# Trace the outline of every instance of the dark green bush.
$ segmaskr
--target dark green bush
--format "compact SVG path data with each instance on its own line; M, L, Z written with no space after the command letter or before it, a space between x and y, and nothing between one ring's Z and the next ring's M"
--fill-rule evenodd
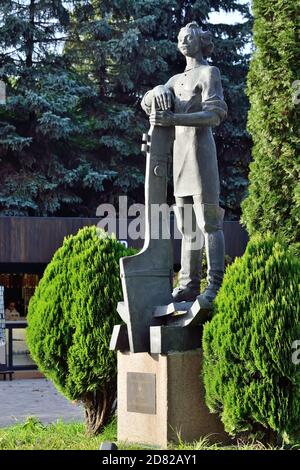
M262 431L266 437L275 433L289 441L300 439L300 366L292 362L293 342L300 339L300 261L291 250L271 236L262 237L256 236L249 243L244 255L227 268L223 284L217 296L212 320L205 325L203 339L204 363L204 380L206 392L206 402L211 411L219 413L227 431L234 435L242 431L253 432Z
M122 293L119 272L119 258L134 252L127 249L114 238L95 227L87 227L80 230L77 235L66 238L62 247L58 249L43 276L29 305L27 337L30 351L39 368L68 399L80 401L84 404L88 428L92 432L97 432L110 419L116 396L116 356L114 352L109 351L109 342L114 324L120 322L116 309L118 301L122 298Z

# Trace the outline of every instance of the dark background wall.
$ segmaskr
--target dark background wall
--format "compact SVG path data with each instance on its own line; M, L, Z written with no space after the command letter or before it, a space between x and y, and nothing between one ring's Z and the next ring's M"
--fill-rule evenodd
M3 264L18 263L35 264L45 264L50 261L55 251L62 245L64 237L71 234L75 234L81 227L92 225L97 225L100 219L94 218L85 218L71 217L67 218L53 217L0 217L0 269L3 273ZM242 255L245 249L248 238L247 233L238 221L224 221L224 229L226 248L226 252L231 258ZM173 240L174 248L174 264L177 265L180 261L180 240ZM143 245L143 239L135 240L127 239L128 246L139 248ZM171 223L171 232L173 233L172 221ZM118 236L118 222L116 235ZM131 221L127 219L127 224Z

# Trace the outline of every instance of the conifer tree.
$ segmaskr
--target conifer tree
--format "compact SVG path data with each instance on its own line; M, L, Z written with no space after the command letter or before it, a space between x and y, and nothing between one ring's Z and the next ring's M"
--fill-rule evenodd
M204 325L203 339L205 399L210 411L219 414L227 432L235 436L246 432L251 435L266 440L269 444L276 445L277 438L281 438L287 443L299 444L300 432L299 420L300 408L300 385L298 340L300 332L300 269L299 248L289 247L274 235L266 234L262 236L258 234L252 237L243 256L237 259L227 268L223 283L215 301L212 320Z
M250 150L250 140L245 128L248 103L244 91L249 57L244 49L251 36L252 21L248 5L230 0L221 0L209 2L202 0L167 0L160 2L153 0L121 0L107 1L91 0L77 6L73 12L74 26L73 30L74 40L69 43L68 53L81 72L91 74L97 85L100 102L98 108L95 126L100 136L98 154L112 165L117 174L108 187L111 196L133 189L136 198L136 190L143 180L144 166L144 159L140 151L140 140L142 132L148 128L147 120L140 108L140 99L148 89L160 83L166 82L170 76L183 71L184 61L177 49L177 37L180 27L190 21L196 20L205 29L209 28L215 36L215 51L210 61L221 68L225 94L229 107L229 118L216 132L222 192L221 199L222 204L227 210L227 218L237 218L240 211L239 207L247 184L247 172ZM238 11L243 15L245 21L234 25L222 24L215 25L208 22L209 13L221 9L230 12ZM142 191L138 197L143 198Z
M69 2L58 0L41 0L19 1L3 0L0 9L0 78L7 84L7 105L0 107L0 154L1 162L0 213L7 215L46 215L59 212L62 206L76 208L82 199L72 189L79 181L81 186L93 184L98 186L102 176L94 173L91 181L88 163L81 161L79 152L74 152L73 137L85 131L85 125L78 115L78 108L81 101L94 94L93 89L85 84L81 84L62 55L62 46L69 23L69 12L65 7Z
M108 349L113 327L118 320L117 303L123 297L119 273L119 261L120 257L134 254L135 250L126 248L112 236L95 227L85 227L75 235L65 238L63 245L57 250L47 268L29 304L28 317L27 339L31 354L40 369L54 384L61 393L69 399L79 401L84 407L87 429L91 433L97 434L114 415L116 398L116 375L117 371L116 354Z
M297 20L299 16L299 2L292 0L253 0L254 22L254 39L256 50L250 69L248 83L248 93L251 105L249 117L249 130L254 141L253 160L251 164L249 194L243 205L243 219L250 234L269 230L278 235L284 235L289 242L300 241L300 174L299 143L300 106L296 97L299 74L299 60L300 54L299 31Z
M145 159L140 150L141 133L148 128L148 121L140 107L140 100L145 91L183 70L183 59L177 51L177 35L180 27L189 21L196 20L202 27L211 29L215 37L216 49L210 61L220 67L230 116L216 131L222 191L221 200L229 218L238 218L240 202L245 191L250 141L245 129L247 100L243 91L247 69L248 57L244 53L244 46L249 38L251 23L248 6L233 0L165 0L161 3L154 0L32 0L16 2L5 0L0 9L1 38L0 49L0 76L8 85L8 105L0 108L0 151L1 165L0 213L20 215L95 215L96 207L102 202L116 202L118 194L128 194L133 202L142 202ZM246 21L237 25L209 24L209 12L221 10L242 12Z

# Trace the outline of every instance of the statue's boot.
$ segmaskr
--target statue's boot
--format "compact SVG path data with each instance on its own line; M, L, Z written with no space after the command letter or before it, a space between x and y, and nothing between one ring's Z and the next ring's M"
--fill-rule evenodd
M225 248L223 229L224 210L217 205L211 204L206 204L194 203L194 209L198 224L204 234L207 263L207 277L208 285L204 292L199 296L202 304L211 307L214 300L222 283L224 274Z
M204 242L204 238L197 225L196 219L193 208L193 204L183 206L176 206L175 211L178 229L182 235L181 258L181 269L179 273L179 287L173 290L172 296L175 302L194 301L200 293L200 284L202 260L202 255Z

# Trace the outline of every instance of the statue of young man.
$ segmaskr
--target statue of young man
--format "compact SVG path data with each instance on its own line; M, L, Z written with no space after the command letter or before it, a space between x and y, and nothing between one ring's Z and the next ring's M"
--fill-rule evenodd
M201 270L202 246L196 248L192 238L194 234L193 229L194 223L204 236L208 270L208 287L200 297L210 306L222 283L224 272L224 247L223 222L224 210L219 207L219 197L220 189L216 150L212 127L219 125L227 116L227 106L224 101L219 68L209 65L204 58L210 55L213 49L212 36L210 32L202 30L197 23L193 21L181 29L178 36L178 48L186 58L186 67L183 73L175 75L164 85L160 85L146 93L142 101L142 107L150 116L150 124L158 126L175 126L175 138L173 160L174 193L177 209L176 214L178 227L182 234L181 269L179 279L179 287L173 291L173 297L176 302L195 300L199 295ZM193 204L192 225L184 222L187 204ZM151 114L151 103L154 98L159 109Z

